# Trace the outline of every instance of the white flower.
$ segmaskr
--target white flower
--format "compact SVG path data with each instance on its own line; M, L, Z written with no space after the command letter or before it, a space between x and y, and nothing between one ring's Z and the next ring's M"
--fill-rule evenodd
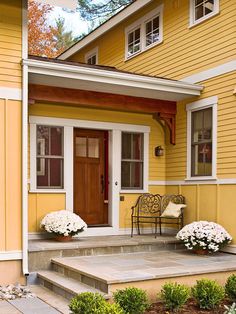
M223 246L231 242L232 238L229 234L223 227L218 224L213 222L203 221L198 221L187 225L180 230L177 235L176 238L184 242L184 245L189 249L202 249L200 248L206 249L212 252L216 252Z
M77 215L67 210L60 210L62 211L58 211L47 214L42 220L40 226L42 228L46 231L50 233L53 233L66 236L71 235L75 235L83 231L87 228L87 224Z

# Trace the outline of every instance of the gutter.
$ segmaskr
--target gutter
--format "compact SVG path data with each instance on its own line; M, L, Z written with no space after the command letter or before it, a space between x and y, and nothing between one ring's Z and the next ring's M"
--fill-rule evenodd
M25 276L29 276L28 263L28 66L23 64L22 74L23 78L22 89L23 90L22 95L22 252L22 271ZM27 58L28 54L28 33L27 20L28 22L27 13L27 0L22 0L22 59Z
M188 94L192 96L199 96L201 91L203 90L203 86L198 85L180 81L170 80L169 79L153 77L119 71L114 71L101 69L82 66L64 64L60 63L35 60L27 59L28 60L23 60L23 64L29 66L29 73L53 76L75 79L77 79L102 83L133 87L136 88L143 88L151 90L170 92L177 93L184 93Z

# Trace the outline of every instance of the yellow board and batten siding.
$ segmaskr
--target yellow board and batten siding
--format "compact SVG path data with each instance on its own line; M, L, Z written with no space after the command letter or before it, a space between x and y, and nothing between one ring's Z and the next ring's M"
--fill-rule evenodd
M11 100L11 87L14 95L17 89L21 89L22 79L21 63L22 55L22 0L2 0L0 3L0 90L4 92L7 87L8 94L7 99L0 93L0 190L0 258L3 252L3 259L5 255L9 253L13 254L22 250L22 235L21 188L21 118L22 102L19 100ZM21 261L19 260L0 260L0 284L5 284L13 282L25 282L21 270Z
M150 134L149 159L149 180L165 180L166 169L165 156L156 158L154 155L154 148L159 145L165 146L164 133L163 129L159 123L152 119L151 115L120 112L113 113L115 111L89 109L85 108L66 106L60 106L45 104L37 104L29 106L29 115L43 116L61 118L86 120L97 121L121 123L132 124L137 124L150 126L151 130ZM40 231L39 225L41 220L46 213L53 210L57 210L65 208L65 194L45 194L29 193L29 231L32 232ZM120 203L120 227L122 228L130 226L130 204L133 204L137 198L138 194L125 194L125 201ZM152 187L150 191L155 192L164 193L165 187Z

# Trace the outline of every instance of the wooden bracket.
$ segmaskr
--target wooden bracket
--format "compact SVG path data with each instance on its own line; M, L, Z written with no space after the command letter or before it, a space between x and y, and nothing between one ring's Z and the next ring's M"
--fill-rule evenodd
M164 121L166 126L167 126L170 132L170 143L174 145L176 144L176 123L175 114L165 113L158 112L160 113L154 113L153 117L156 121L160 122ZM163 126L162 122L161 125Z

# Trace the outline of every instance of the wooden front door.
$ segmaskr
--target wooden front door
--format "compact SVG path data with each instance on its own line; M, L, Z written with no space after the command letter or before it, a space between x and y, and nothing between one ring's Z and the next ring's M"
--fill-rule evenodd
M104 225L108 224L108 205L106 200L105 202L106 191L107 187L106 180L107 175L105 173L106 168L105 163L105 157L106 145L105 140L107 139L106 132L102 131L82 129L74 129L74 212L80 216L88 225Z

